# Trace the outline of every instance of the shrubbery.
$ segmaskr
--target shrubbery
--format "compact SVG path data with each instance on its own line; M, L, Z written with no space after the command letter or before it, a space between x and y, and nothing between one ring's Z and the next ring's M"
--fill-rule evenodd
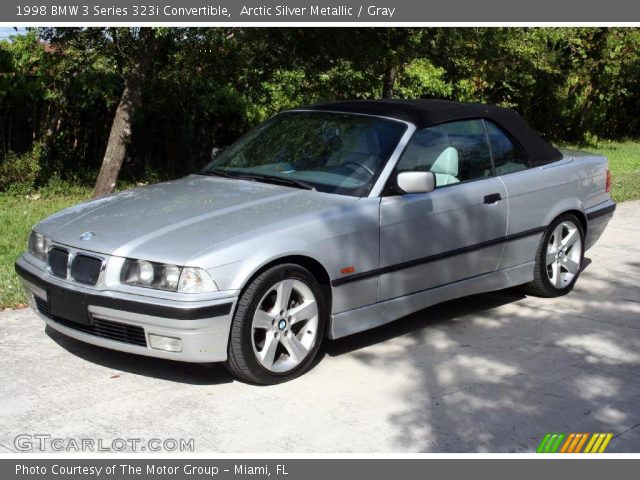
M158 47L151 72L144 85L142 102L135 115L121 179L131 183L175 177L196 170L209 161L211 148L226 146L257 123L280 110L302 104L333 100L381 98L384 94L404 98L437 98L498 104L517 109L534 127L552 140L579 143L597 142L601 139L637 138L640 134L640 29L635 28L325 28L317 29L303 28L158 28ZM113 116L123 90L123 80L135 48L128 28L100 29L51 28L34 31L0 43L0 191L26 192L45 185L92 184L102 161Z
M4 159L0 159L0 192L5 192L21 194L25 194L34 190L39 177L43 157L42 144L36 143L31 151L21 154L17 154L10 152L6 155Z

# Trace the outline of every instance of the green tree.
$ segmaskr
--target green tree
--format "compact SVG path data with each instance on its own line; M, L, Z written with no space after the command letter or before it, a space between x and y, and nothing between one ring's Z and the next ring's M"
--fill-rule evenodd
M40 28L0 43L0 161L6 166L4 179L37 177L34 185L58 176L94 184L96 196L112 191L118 179L144 181L178 176L196 169L209 160L212 147L225 147L257 123L279 111L304 104L338 100L385 98L435 98L493 103L517 109L533 127L554 140L578 142L637 137L640 130L640 30L636 28L268 28L158 28L150 29L114 27L110 28Z

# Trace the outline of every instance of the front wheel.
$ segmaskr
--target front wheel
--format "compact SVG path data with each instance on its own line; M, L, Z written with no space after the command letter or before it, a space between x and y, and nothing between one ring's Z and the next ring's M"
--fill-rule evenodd
M550 224L543 236L536 255L536 261L533 281L526 286L527 293L545 297L554 297L564 295L572 290L580 273L584 255L584 230L579 220L573 214L566 214L558 217Z
M228 350L227 366L233 374L252 383L261 384L275 384L290 380L300 375L309 369L319 349L326 325L326 308L322 288L312 274L304 268L295 264L282 264L269 269L257 276L249 285L241 295L232 324Z

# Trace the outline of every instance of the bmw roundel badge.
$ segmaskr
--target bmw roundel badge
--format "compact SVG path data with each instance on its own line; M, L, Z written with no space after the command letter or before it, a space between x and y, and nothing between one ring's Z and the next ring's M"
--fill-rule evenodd
M82 233L79 237L79 240L83 241L87 241L91 239L95 236L95 232L90 231Z

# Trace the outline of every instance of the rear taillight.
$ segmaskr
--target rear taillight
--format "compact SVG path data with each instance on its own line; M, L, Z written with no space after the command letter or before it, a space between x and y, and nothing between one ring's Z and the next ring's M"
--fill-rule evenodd
M608 193L610 193L611 189L611 176L610 171L611 170L607 169L606 174L606 178L605 191Z

